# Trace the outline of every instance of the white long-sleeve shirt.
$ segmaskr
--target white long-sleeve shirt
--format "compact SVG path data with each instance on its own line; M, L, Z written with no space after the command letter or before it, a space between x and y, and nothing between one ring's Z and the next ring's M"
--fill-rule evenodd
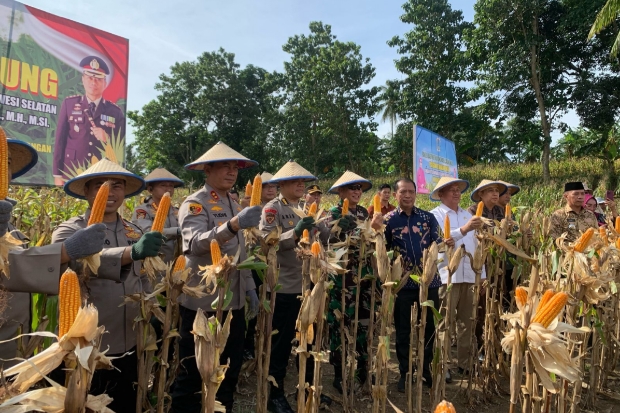
M431 211L441 225L443 225L446 214L450 217L450 236L455 242L455 249L461 245L465 245L465 250L473 256L478 242L473 231L468 232L465 236L461 233L460 228L466 224L472 217L471 213L459 207L456 212L442 203ZM475 283L475 274L471 267L469 256L464 256L459 266L456 271L452 276L452 283ZM448 278L448 262L446 262L445 253L440 253L439 257L442 261L438 265L439 271L443 284L447 284ZM484 267L481 274L482 279L486 278Z

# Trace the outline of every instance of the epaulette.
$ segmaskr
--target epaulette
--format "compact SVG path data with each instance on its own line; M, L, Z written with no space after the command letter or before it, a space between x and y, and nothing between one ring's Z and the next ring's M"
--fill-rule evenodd
M108 103L120 110L122 111L122 110L118 105L113 102L108 100L102 99L104 103Z
M75 95L67 96L66 99L70 98L74 98L77 97L81 98L84 96L77 94Z

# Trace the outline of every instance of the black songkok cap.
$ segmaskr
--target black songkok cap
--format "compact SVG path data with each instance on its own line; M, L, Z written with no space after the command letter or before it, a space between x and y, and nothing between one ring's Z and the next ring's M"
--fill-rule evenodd
M584 190L584 186L582 182L569 182L565 184L564 188L564 192L578 190Z

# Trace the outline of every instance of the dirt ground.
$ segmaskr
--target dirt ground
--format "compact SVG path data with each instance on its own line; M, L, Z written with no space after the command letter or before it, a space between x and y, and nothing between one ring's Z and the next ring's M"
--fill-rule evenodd
M457 372L452 373L453 382L446 385L446 399L453 403L458 413L467 412L485 413L486 412L501 413L509 411L510 398L509 389L509 378L502 378L500 385L500 394L491 395L486 401L479 387L475 392L477 400L471 407L467 404L465 393L467 386L467 377L461 377ZM593 409L582 406L581 413L620 413L620 372L616 371L608 380L608 387L605 394L599 395L597 403ZM243 371L239 383L235 406L235 413L245 413L256 412L256 375L252 372ZM407 399L406 394L397 392L397 384L399 375L395 352L392 348L392 356L389 367L388 399L397 407L407 413ZM334 399L331 406L322 411L326 412L342 413L341 396L332 385L333 379L333 367L325 363L322 368L322 375L323 393ZM285 386L289 402L294 411L296 406L296 386L298 377L294 358L290 356ZM357 412L370 412L372 408L372 400L368 393L363 392L355 397L356 402L354 407ZM424 394L422 412L430 412L430 390L423 386ZM395 411L388 403L386 409L387 413ZM582 399L585 399L587 389L583 388ZM520 405L518 411L521 411Z

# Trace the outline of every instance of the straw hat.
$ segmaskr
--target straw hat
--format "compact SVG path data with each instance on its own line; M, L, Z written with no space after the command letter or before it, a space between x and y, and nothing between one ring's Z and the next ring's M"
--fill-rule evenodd
M520 187L516 185L503 181L499 180L498 182L505 184L510 192L510 195L513 196L520 192Z
M305 181L313 181L317 179L317 178L304 168L295 162L290 159L271 179L270 183L275 183L284 181L302 179Z
M12 179L14 179L24 174L32 168L38 162L38 155L35 149L29 143L14 139L7 139L8 148L11 154L11 166L10 164Z
M497 186L500 192L500 196L504 194L507 189L507 185L499 181L495 181L483 179L480 183L472 192L470 197L472 201L476 202L480 202L481 200L479 196L479 192L493 186Z
M98 177L108 177L112 179L121 179L125 181L125 198L141 193L145 186L145 182L141 177L123 168L118 164L107 159L103 158L85 171L65 183L64 189L67 194L80 199L85 199L84 187L87 182Z
M334 194L338 194L338 188L344 186L354 184L362 184L362 191L365 192L372 188L372 183L368 180L352 172L347 170L331 187L328 192Z
M184 182L179 178L174 175L164 168L156 168L149 174L143 179L147 185L151 183L160 182L173 182L175 188L184 186Z
M273 175L270 173L265 171L259 176L261 177L261 181L263 185L272 183L270 182L273 178Z
M239 153L220 141L195 161L189 164L185 165L185 168L189 170L203 170L203 166L210 163L224 161L237 161L240 169L249 168L258 165L258 162L249 159Z
M465 180L445 176L441 177L434 189L430 195L430 199L434 201L440 201L438 193L444 187L458 183L461 191L461 194L465 192L469 187L469 182Z

